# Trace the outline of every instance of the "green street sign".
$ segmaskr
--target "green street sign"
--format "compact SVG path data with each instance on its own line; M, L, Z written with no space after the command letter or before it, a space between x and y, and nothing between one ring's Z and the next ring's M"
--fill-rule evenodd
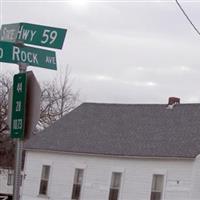
M11 137L14 138L18 138L23 139L24 135L25 125L25 114L26 96L27 89L26 86L26 73L19 73L21 74L16 74L13 79L13 89L12 108L11 127Z
M52 51L36 48L24 46L18 46L12 43L8 42L0 41L0 62L13 63L17 64L22 63L24 63L31 66L41 67L44 68L56 70L57 69L56 60L56 55L54 51Z
M62 48L67 30L65 29L52 27L27 23L17 23L15 24L7 24L3 25L2 24L0 36L1 34L1 40L4 41L19 43L24 43L29 44L42 46L51 48L62 49Z

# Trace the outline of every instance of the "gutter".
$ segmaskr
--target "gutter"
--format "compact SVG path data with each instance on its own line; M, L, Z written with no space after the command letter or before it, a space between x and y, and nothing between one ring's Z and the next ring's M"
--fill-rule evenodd
M25 151L36 152L48 153L61 154L73 155L84 156L97 156L95 157L116 158L133 159L147 159L164 160L162 159L169 160L195 160L195 157L170 157L166 156L161 157L153 156L133 156L125 155L127 156L122 155L106 154L102 154L82 152L83 153L77 152L72 152L49 150L44 150L32 149L26 148Z

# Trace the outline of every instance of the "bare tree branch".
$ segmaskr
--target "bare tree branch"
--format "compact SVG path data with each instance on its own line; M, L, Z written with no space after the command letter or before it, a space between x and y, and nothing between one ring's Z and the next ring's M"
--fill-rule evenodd
M67 67L65 72L60 74L60 76L56 78L52 81L47 82L42 84L41 88L42 88L41 102L40 109L41 110L40 119L37 126L38 130L44 129L59 119L65 114L69 112L73 109L78 105L78 100L79 96L77 91L75 94L72 90L71 83L69 79L70 73ZM12 82L12 75L0 74L0 166L13 166L14 151L14 144L9 135L9 128L7 123L8 111L8 97Z

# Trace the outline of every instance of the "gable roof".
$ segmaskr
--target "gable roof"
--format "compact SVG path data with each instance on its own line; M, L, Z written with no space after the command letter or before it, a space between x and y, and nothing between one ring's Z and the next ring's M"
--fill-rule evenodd
M172 110L166 108L166 105L162 104L112 104L84 103L72 111L37 135L32 135L25 145L25 149L46 150L64 152L95 154L105 155L124 156L155 157L171 157L194 158L200 153L200 104L180 104L175 106Z

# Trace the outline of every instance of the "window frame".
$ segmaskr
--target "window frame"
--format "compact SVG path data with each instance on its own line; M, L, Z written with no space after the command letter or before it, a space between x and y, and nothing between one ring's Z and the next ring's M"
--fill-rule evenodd
M13 186L14 182L14 173L10 172L12 173L8 173L7 180L7 186Z
M83 184L84 174L84 169L82 168L75 168L73 181L72 190L71 196L71 200L80 200L82 191ZM77 193L79 194L76 194ZM79 196L76 196L77 195Z
M45 164L43 165L42 166L41 175L40 179L39 192L38 196L48 196L49 188L50 177L51 169L51 165ZM41 185L45 183L47 185L43 186L46 187L45 191L43 194L42 189L43 185ZM45 171L46 169L44 168L48 167L48 171L47 172ZM46 176L48 177L45 177Z
M112 173L110 183L109 193L108 200L118 200L119 198L122 185L122 172L115 171L113 172ZM117 180L115 175L120 175L119 178L119 180ZM117 194L115 194L115 193L117 189ZM114 196L116 195L116 197L112 197Z
M165 180L165 176L164 174L160 174L156 173L152 175L151 190L150 196L150 200L154 200L152 196L154 195L152 194L160 194L160 199L157 200L163 200L164 188ZM156 186L157 185L156 182L160 181L156 179L155 181L154 177L159 177L158 176L162 177L162 183L161 181L162 185L160 186L159 184L160 189L157 189Z

